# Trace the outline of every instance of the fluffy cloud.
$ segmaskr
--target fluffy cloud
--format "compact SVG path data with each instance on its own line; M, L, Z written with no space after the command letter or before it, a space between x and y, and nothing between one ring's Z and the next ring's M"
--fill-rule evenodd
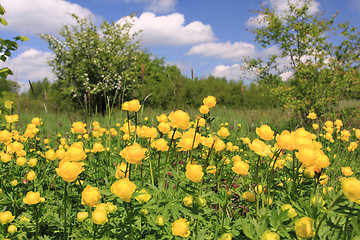
M48 65L47 62L49 58L53 57L53 53L49 52L42 52L35 49L30 49L23 52L17 56L9 59L4 64L1 61L0 68L4 67L8 67L13 71L14 75L9 77L9 79L14 80L18 80L24 82L28 81L28 80L32 81L36 81L43 80L46 76L49 81L54 81L54 76L51 69Z
M76 4L63 0L9 0L2 3L6 11L5 18L9 24L5 28L20 34L54 34L65 24L74 23L74 21L70 14L74 13L80 17L86 17L91 16L96 18L88 9Z
M270 8L274 8L276 13L280 15L284 14L288 9L288 1L292 4L294 4L299 7L303 6L305 2L305 0L270 0L270 1L266 3L268 4ZM261 13L257 16L253 16L251 17L247 20L246 25L250 27L258 27L263 26L266 24L262 21L264 17ZM319 12L320 3L314 1L310 7L309 10L309 14L311 15L316 13Z
M194 21L186 25L185 24L185 19L183 14L178 13L168 14L170 15L157 16L153 13L149 12L145 12L138 17L134 17L134 22L133 31L142 31L141 35L142 37L142 43L149 46L152 45L157 45L180 46L196 44L209 41L214 41L215 39L214 34L210 25L206 25L199 21ZM121 19L117 22L119 23L124 19Z
M241 79L249 79L247 75L246 78L244 75L245 73L242 66L238 64L235 64L231 66L219 65L217 65L213 70L211 75L215 76L216 77L223 77L227 79L228 80L236 80L234 81Z
M231 43L228 41L224 43L203 43L192 47L187 54L190 55L202 55L208 57L214 57L222 59L227 59L235 61L241 61L244 57L248 57L252 58L256 57L273 55L274 54L278 54L279 52L278 48L274 46L261 51L257 51L255 45L250 43L242 42L237 42Z
M170 12L175 10L175 7L177 3L177 0L152 0L150 4L146 9L150 11L152 11L156 13L165 13Z

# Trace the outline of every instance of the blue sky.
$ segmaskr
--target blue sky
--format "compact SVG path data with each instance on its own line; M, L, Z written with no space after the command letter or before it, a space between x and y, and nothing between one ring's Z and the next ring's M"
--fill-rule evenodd
M263 50L253 42L255 35L245 29L253 27L249 20L258 16L250 11L260 9L260 1L246 0L30 0L4 0L0 2L5 8L7 12L4 17L8 22L8 26L1 27L1 38L8 38L19 35L29 36L30 41L19 43L19 48L5 64L1 63L0 67L7 66L11 68L15 74L10 78L22 83L23 89L28 88L27 80L37 81L47 77L52 81L56 80L46 62L54 55L47 47L46 43L39 38L38 34L50 34L55 35L62 25L72 23L72 19L67 12L74 13L82 17L90 16L97 23L104 21L117 21L133 12L137 15L134 28L143 30L143 45L159 58L163 58L170 64L176 64L185 76L189 76L193 67L195 76L201 78L210 75L236 80L248 76L241 70L241 66L243 57L264 57L278 51L274 46ZM337 21L342 22L349 20L351 24L359 28L360 24L360 0L316 0L311 11L325 11L328 16L340 11ZM285 10L287 0L268 0L263 3L271 7L277 7L280 12ZM290 0L300 4L303 0Z

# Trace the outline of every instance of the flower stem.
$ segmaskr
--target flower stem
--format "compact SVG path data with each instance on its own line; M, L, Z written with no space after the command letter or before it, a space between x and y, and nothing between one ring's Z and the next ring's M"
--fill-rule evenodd
M66 211L67 205L66 198L67 194L67 190L68 182L65 182L65 184L63 198L64 215L64 228L63 239L65 240L69 239L67 237L67 215L66 217L67 213Z
M170 141L170 145L166 155L164 166L163 179L162 183L162 187L160 188L165 189L165 183L167 172L167 163L169 156L170 150L171 152L172 145L174 138L177 128L174 128L172 136Z
M39 219L38 214L37 205L34 205L35 216L36 220L35 218L36 223L35 228L35 233L34 240L37 240L38 239L39 223Z

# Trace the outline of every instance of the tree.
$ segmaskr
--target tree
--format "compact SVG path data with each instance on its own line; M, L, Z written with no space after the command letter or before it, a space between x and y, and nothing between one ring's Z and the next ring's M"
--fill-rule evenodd
M328 112L332 112L332 108L336 105L339 100L346 98L354 85L359 84L358 78L352 77L359 71L360 61L359 57L360 35L356 28L349 26L349 22L335 26L334 21L338 13L329 18L325 18L323 13L310 13L310 8L313 4L313 0L307 0L300 4L294 4L288 1L288 10L282 13L275 9L271 9L263 5L259 11L258 26L251 31L256 34L255 41L263 47L276 46L279 50L279 54L271 56L267 61L260 59L246 59L247 70L255 69L259 73L258 78L260 83L270 84L274 83L273 79L278 82L272 85L272 93L275 94L285 108L289 108L299 113L305 121L308 111L314 111L319 115L323 116ZM275 76L285 72L293 72L292 76L287 83L280 83ZM340 34L343 38L339 45L334 45L329 38L334 34ZM279 60L286 63L282 67Z
M50 35L41 35L41 38L47 42L51 50L55 53L55 57L49 63L53 70L57 78L55 84L63 97L70 98L75 105L81 108L86 108L103 113L106 111L107 106L117 103L119 98L126 98L136 87L142 79L141 62L145 59L150 60L150 55L144 50L140 48L138 37L138 33L131 33L130 30L132 26L131 20L125 20L120 23L109 23L105 21L101 24L100 29L86 18L81 19L75 15L73 16L77 24L73 26L65 25L59 33L63 40Z

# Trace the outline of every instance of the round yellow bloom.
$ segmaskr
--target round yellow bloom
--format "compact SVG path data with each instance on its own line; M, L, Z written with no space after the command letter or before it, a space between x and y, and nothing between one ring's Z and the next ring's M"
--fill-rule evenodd
M312 124L313 129L316 130L319 128L319 124Z
M27 160L25 159L27 158L21 157L20 157L16 159L16 165L21 166L25 165Z
M280 240L280 237L277 233L273 232L269 231L271 230L267 230L262 234L261 239L262 240Z
M82 162L73 162L67 161L62 160L59 164L59 168L56 168L56 171L59 176L62 177L63 180L67 182L71 182L75 181L78 177L78 176L84 169L83 167L84 163Z
M317 114L313 112L309 112L308 116L307 117L307 118L315 120L317 118Z
M286 204L281 206L281 211L285 211L288 210L288 217L291 218L295 218L293 217L297 216L296 210L289 204Z
M136 186L136 185L127 178L123 178L112 184L111 188L111 192L115 193L116 195L124 201L126 202L130 202L132 194L135 192Z
M342 190L347 199L353 202L357 202L360 201L360 182L357 178L353 177L349 178L341 178L341 182Z
M263 191L263 186L259 184L260 185L255 186L255 192L259 194L261 194Z
M100 143L94 143L93 146L93 150L92 148L93 153L102 152L104 151L103 145Z
M125 175L127 168L127 164L123 162L120 164L118 164L116 174L116 176L115 176L117 179L124 178L128 177L128 173Z
M282 132L281 135L277 135L276 138L277 144L276 142L276 147L279 149L293 150L296 149L295 144L294 134L292 134L288 131L286 130Z
M170 121L171 126L174 128L186 129L190 127L189 120L190 122L190 118L189 115L185 112L181 110L176 110L178 111L172 112L170 113L168 118Z
M157 137L158 133L156 128L152 127L148 127L144 125L145 126L143 126L137 131L137 135L142 138L148 138L155 139Z
M183 237L188 237L190 234L189 227L188 229L189 224L186 219L181 218L173 222L172 227L172 234L175 236L179 236L185 238Z
M9 233L12 234L16 232L17 232L17 227L14 225L9 225L8 230Z
M158 126L159 131L163 133L164 134L168 134L170 131L170 124L166 122L160 122Z
M76 218L78 222L82 222L87 219L89 215L88 212L78 212L77 214L77 218Z
M247 137L243 138L242 140L244 144L248 144L251 143L251 140Z
M139 144L136 143L134 144L125 148L120 152L120 156L124 158L127 162L134 164L142 164L142 160L146 157L145 154L147 150L146 148L142 148Z
M224 138L228 137L229 135L230 137L230 133L229 130L225 127L221 127L219 131L217 133L218 135Z
M71 161L83 161L87 156L85 152L82 147L82 143L74 143L69 147L65 153L65 156L66 160Z
M25 198L23 198L23 201L25 204L32 205L36 204L40 202L40 194L39 192L35 192L31 191L27 193Z
M226 144L220 139L217 139L214 144L213 148L214 148L216 152L219 152L225 149L226 148Z
M87 125L83 123L79 121L80 122L74 122L72 125L72 132L76 134L83 134L87 132L85 128L86 126Z
M0 132L0 142L4 144L6 143L10 143L11 141L12 135L9 131L5 130L1 131Z
M98 225L104 225L108 220L107 216L107 212L103 210L99 209L96 209L92 214L92 219L93 223L94 223Z
M36 173L32 170L31 170L26 174L25 178L30 181L32 181L36 179Z
M146 202L150 200L151 199L151 195L148 193L147 192L145 189L142 189L139 191L138 192L139 195L135 197L136 200L140 202Z
M183 200L183 204L187 207L192 207L193 205L193 200L194 200L193 196L186 196L188 197L184 197Z
M42 123L40 118L36 117L32 119L31 122L33 124L36 126L40 126Z
M185 176L192 181L196 183L197 183L201 182L203 175L204 175L203 170L201 165L199 165L188 163L186 167L186 169Z
M151 143L151 147L154 148L155 148L159 151L160 151L164 152L168 150L169 146L168 148L167 141L165 139L161 138L160 138L155 141Z
M94 207L99 204L99 202L101 198L101 194L97 187L92 187L91 185L87 185L85 189L83 190L82 194L81 203L84 205L91 206L89 207Z
M258 139L256 139L251 142L253 143L249 143L249 148L255 152L257 154L261 156L266 156L270 154L271 152L271 146L269 145L267 145L262 141Z
M4 225L5 224L7 224L13 221L15 217L14 217L10 211L4 211L6 212L1 212L0 215L0 223Z
M234 167L233 165L232 170L236 173L241 175L244 176L249 174L248 169L249 171L249 164L247 164L247 163L240 160L236 160L238 161L234 161Z
M37 164L38 160L35 158L30 158L28 162L29 167L35 167Z
M205 114L206 114L210 111L208 107L204 105L200 105L202 106L199 108L200 113Z
M6 122L9 123L13 123L19 121L19 116L16 114L12 114L14 115L5 115Z
M9 154L5 153L2 153L0 158L2 159L0 160L4 163L8 163L7 162L11 161L11 160L13 156Z
M162 123L160 122L166 123L168 120L167 116L165 115L167 114L162 114L158 116L156 116L156 118L158 121L158 122Z
M213 96L209 96L203 99L203 104L209 108L211 108L215 106L217 102L215 97Z
M355 151L355 150L358 146L358 143L356 142L351 142L348 147L348 151L350 152Z
M342 167L341 170L344 176L350 176L354 173L351 168L352 167Z
M326 121L325 123L325 127L328 128L332 128L333 126L333 122L331 121Z
M54 150L53 149L49 149L45 154L45 158L49 161L52 161L56 159L56 154Z
M256 128L256 133L261 139L266 140L273 140L274 138L274 131L272 131L272 129L267 125L263 125L259 128Z
M155 224L159 226L164 226L165 222L165 217L162 215L158 215L157 217L156 215Z
M305 217L301 218L295 222L295 229L296 235L300 238L308 238L312 237L314 233L312 229L312 227L313 219L312 219L308 217Z
M251 202L254 202L255 200L255 194L252 192L247 191L243 193L242 197L247 200Z

